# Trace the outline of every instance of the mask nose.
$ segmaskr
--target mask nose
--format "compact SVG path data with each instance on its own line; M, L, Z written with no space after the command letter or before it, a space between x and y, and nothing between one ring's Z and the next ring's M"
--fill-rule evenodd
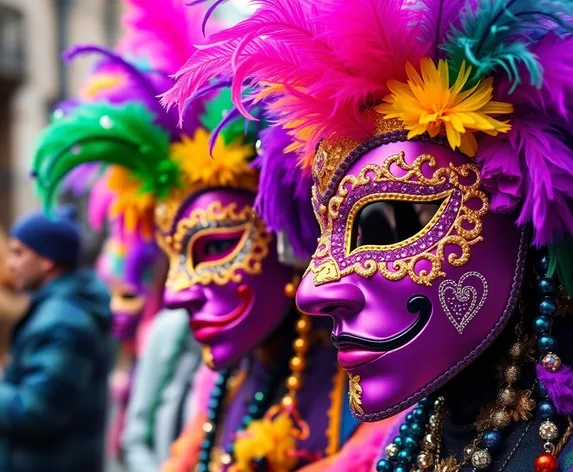
M365 298L363 293L357 286L347 283L329 283L322 285L314 286L312 277L304 277L297 291L296 300L297 306L300 311L309 315L324 316L350 316L360 312L365 307Z
M184 308L191 312L200 310L207 301L204 291L200 286L193 286L186 289L178 291L175 291L169 288L166 288L163 299L165 308L176 309Z

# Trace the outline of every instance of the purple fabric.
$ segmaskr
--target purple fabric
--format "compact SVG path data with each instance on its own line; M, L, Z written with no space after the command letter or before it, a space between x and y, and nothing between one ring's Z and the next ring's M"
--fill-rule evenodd
M285 131L279 127L272 127L261 131L260 136L262 149L261 154L254 164L260 169L260 178L259 191L255 205L258 212L262 216L271 231L285 231L296 255L302 259L308 259L316 247L316 241L319 235L319 230L313 211L311 201L311 194L312 180L311 175L305 175L297 165L297 157L295 153L284 153L285 148L290 144L291 140Z
M537 366L537 373L540 384L547 390L549 397L552 401L558 413L562 415L570 416L573 412L573 373L570 368L562 364L556 372L547 371L540 363Z

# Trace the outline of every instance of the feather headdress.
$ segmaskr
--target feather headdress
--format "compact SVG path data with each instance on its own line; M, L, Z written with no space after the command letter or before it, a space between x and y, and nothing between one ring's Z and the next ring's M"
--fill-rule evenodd
M255 0L259 8L252 17L215 35L176 73L177 84L163 96L163 103L184 110L184 103L215 74L233 74L233 99L241 113L249 117L241 92L247 86L254 91L254 100L267 99L276 125L288 131L295 143L290 149L298 152L300 166L310 168L319 143L328 161L329 150L342 140L352 149L380 132L379 120L394 119L401 125L400 139L415 139L424 134L443 134L452 149L459 150L480 163L484 183L492 196L492 211L518 211L517 225L532 224L536 246L558 243L573 232L573 141L570 130L572 79L571 67L573 0L421 0L324 0L316 3L305 0ZM573 260L557 261L553 270L564 272L563 264L573 264Z

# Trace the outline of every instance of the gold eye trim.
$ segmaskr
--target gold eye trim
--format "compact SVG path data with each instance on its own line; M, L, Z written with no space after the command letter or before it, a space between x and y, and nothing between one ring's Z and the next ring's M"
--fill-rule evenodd
M313 273L314 284L318 285L337 280L352 273L368 278L379 272L388 280L396 281L408 276L417 284L430 286L435 279L446 275L443 266L444 261L455 267L463 266L470 258L470 246L482 241L482 218L488 213L489 203L487 196L481 189L481 181L478 167L471 163L437 168L436 158L429 154L419 155L411 165L406 163L404 151L387 158L382 166L367 165L356 175L346 175L338 186L337 193L329 200L328 208L315 202L315 208L321 229L321 236L309 268ZM399 243L386 246L364 246L351 251L351 240L354 221L361 208L373 201L396 200L415 203L434 201L445 199L438 211L419 233ZM435 169L431 177L426 177L422 171L423 166ZM459 251L445 255L445 246L457 246ZM399 169L403 175L397 175L389 169ZM479 208L475 208L470 202L479 202Z

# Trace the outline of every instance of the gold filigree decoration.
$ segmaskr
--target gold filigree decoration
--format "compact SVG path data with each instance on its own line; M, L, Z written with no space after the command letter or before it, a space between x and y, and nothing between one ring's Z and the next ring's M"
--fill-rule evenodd
M272 236L267 230L263 221L255 215L251 206L245 205L239 210L235 201L225 206L219 201L214 201L206 208L197 208L191 212L189 216L180 220L177 224L173 235L168 235L158 232L156 236L158 244L169 257L170 265L166 286L175 291L184 290L196 284L207 285L214 283L218 285L225 285L231 282L239 283L242 279L242 273L257 275L262 272L262 262L268 255ZM194 264L188 248L198 236L203 236L223 231L240 231L244 232L241 239L231 254L221 260ZM199 225L204 225L186 242L186 237L189 231ZM236 223L226 228L218 226L223 223Z
M336 171L348 156L362 142L345 137L340 137L333 141L325 139L320 144L314 159L312 169L314 182L320 194L324 194L333 178ZM371 109L367 109L362 112L363 116L373 125L373 136L380 136L392 132L405 130L402 123L399 119L393 119L385 120L382 115Z
M353 375L348 372L349 380L349 399L350 407L356 412L360 414L364 414L364 411L362 407L362 402L361 398L362 394L362 388L359 383L361 379L359 375Z
M460 472L460 465L454 457L449 457L440 461L436 467L434 472Z
M202 351L202 357L205 364L209 368L214 370L215 368L213 355L209 346L203 346L201 347Z
M405 160L405 152L388 157L381 166L367 165L356 175L346 175L340 183L336 195L331 198L327 208L317 205L316 199L317 193L313 190L314 206L321 229L321 237L309 268L313 273L314 284L318 285L337 280L353 272L367 279L379 272L388 280L397 281L409 276L414 283L430 286L435 279L447 275L441 266L445 260L452 266L459 267L467 263L470 257L470 246L483 240L481 235L483 227L482 218L487 214L489 203L487 196L481 189L481 181L478 168L472 163L437 168L430 178L422 172L422 167L436 168L437 162L434 156L427 154L419 155L410 166ZM404 201L415 203L432 201L444 199L438 211L419 233L401 242L385 246L363 246L351 251L350 244L355 219L364 206L373 201ZM365 254L360 262L351 263L341 268L341 261L332 255L332 240L336 223L340 225L341 208L345 200L359 188L380 183L391 183L402 182L423 187L449 184L448 190L429 195L393 193L375 193L364 196L355 203L346 218L344 230L345 258L358 254ZM434 229L448 207L455 191L461 192L461 204L456 214L455 221L440 239L430 244L422 251L412 256L381 262L365 257L369 251L381 251L400 250L418 242ZM447 246L459 248L459 253L451 252L446 259L445 251ZM468 204L473 199L481 202L480 209L473 209ZM432 269L417 269L421 261L428 261ZM400 168L404 174L400 177L391 171L391 167ZM471 184L462 183L461 178L473 179Z

